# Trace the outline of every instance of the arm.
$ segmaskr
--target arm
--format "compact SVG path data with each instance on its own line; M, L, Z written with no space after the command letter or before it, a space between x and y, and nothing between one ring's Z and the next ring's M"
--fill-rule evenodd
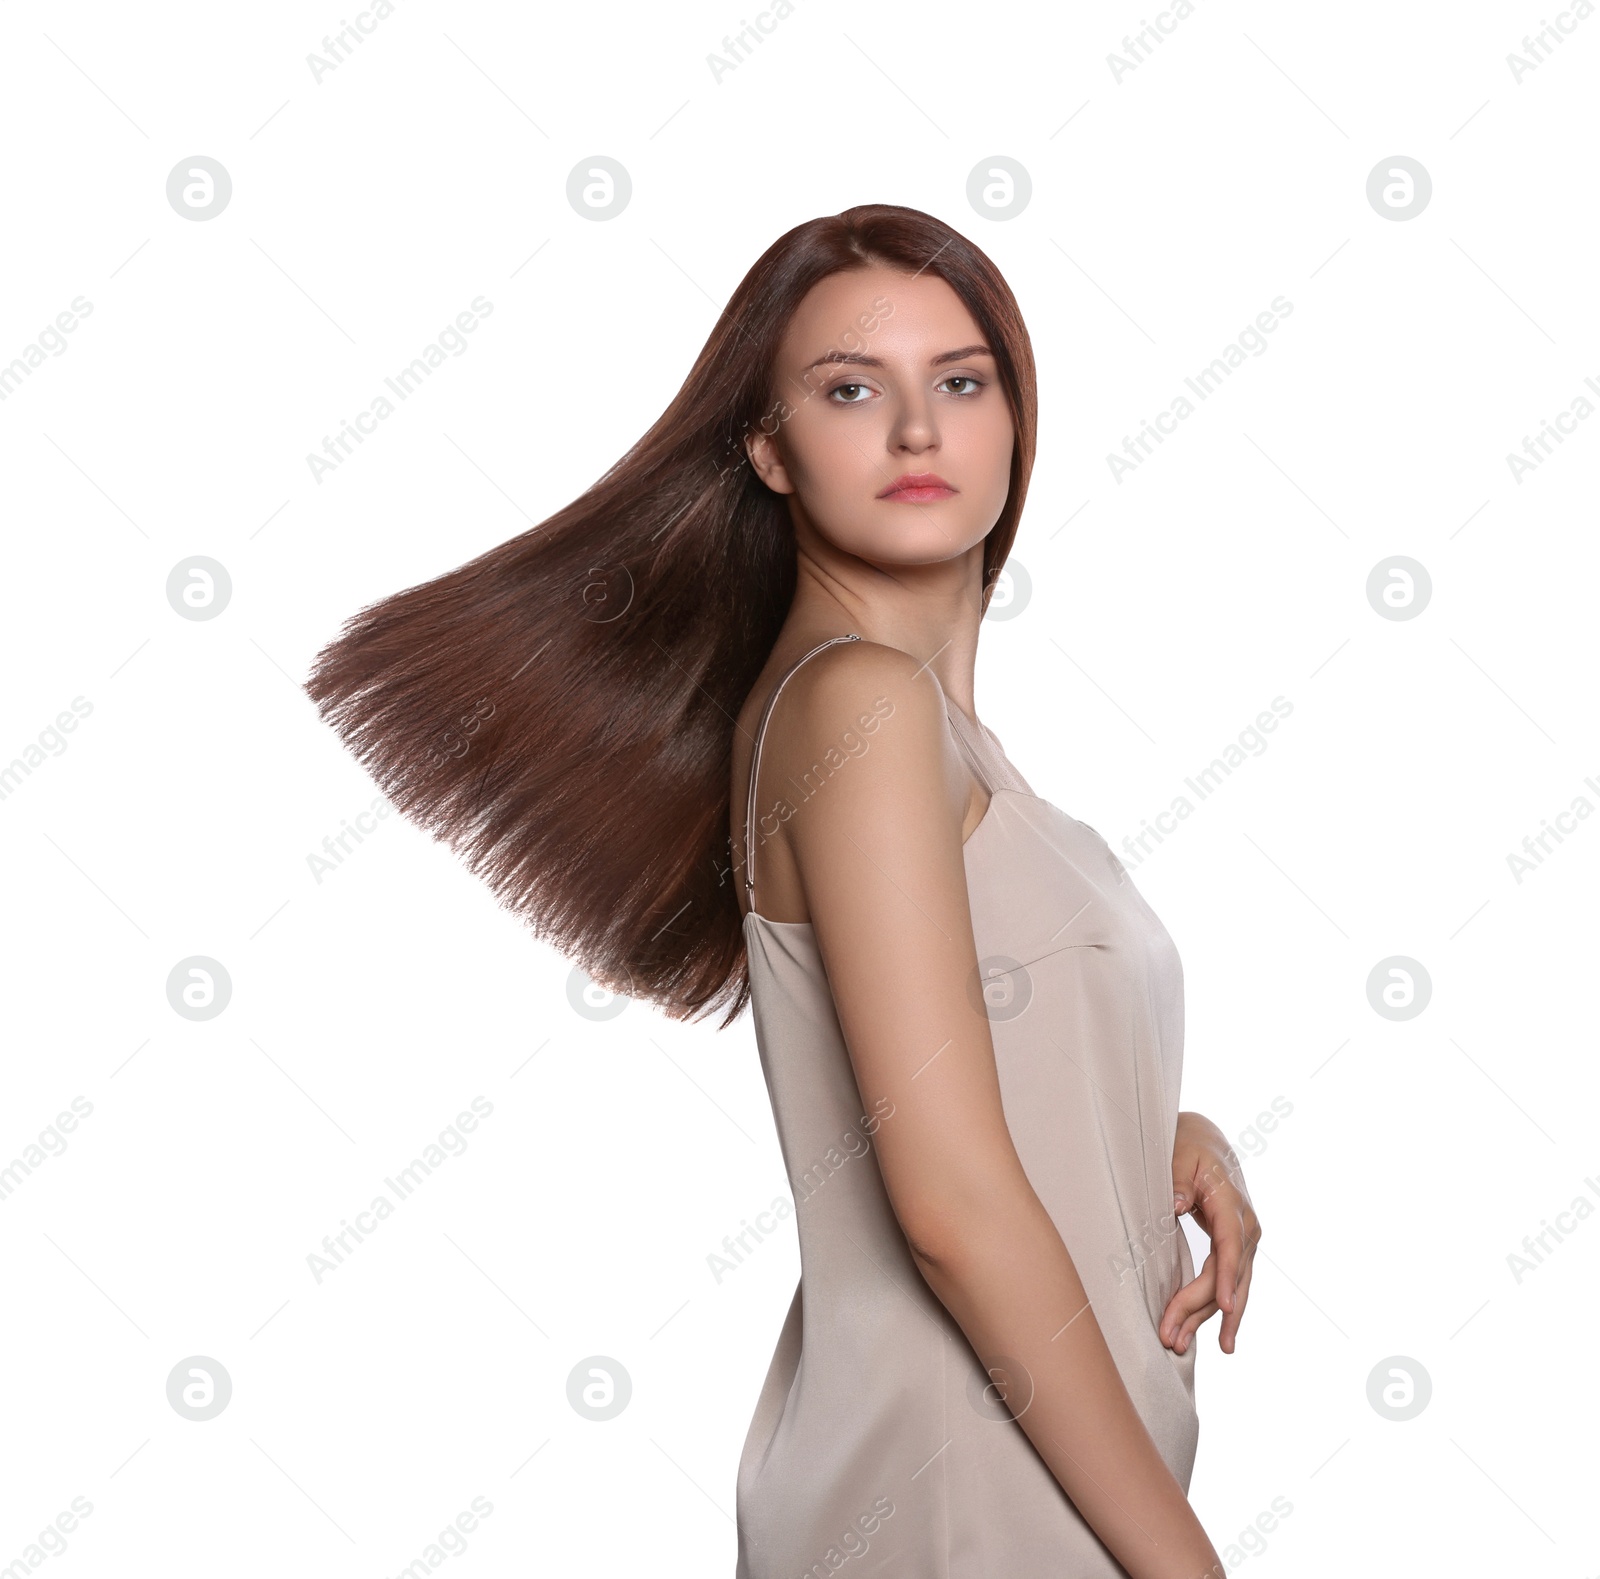
M969 780L951 739L936 681L898 650L865 641L830 651L808 666L777 749L783 773L801 774L814 755L886 697L894 707L861 754L849 760L785 827L865 1106L890 1097L894 1116L875 1136L887 1192L918 1268L987 1367L1003 1356L1020 1363L1031 1398L1017 1418L1081 1514L1135 1579L1196 1579L1225 1572L1179 1484L1161 1457L1123 1384L1070 1255L1022 1168L1005 1121L988 1021L974 993L977 965L961 841Z

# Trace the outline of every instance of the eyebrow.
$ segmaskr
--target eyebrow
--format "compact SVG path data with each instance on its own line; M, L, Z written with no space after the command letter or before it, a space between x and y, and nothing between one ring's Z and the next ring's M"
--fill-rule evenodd
M806 373L819 366L831 364L849 364L874 367L884 366L882 359L876 357L837 350L831 350L800 370ZM989 347L981 343L941 353L930 359L930 368L978 355L994 355Z

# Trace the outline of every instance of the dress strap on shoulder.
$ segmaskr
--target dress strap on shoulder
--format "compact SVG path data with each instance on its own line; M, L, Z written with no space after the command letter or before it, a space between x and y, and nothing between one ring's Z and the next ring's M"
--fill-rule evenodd
M951 716L953 725L952 732L974 775L987 793L992 795L997 787L993 773L984 761L969 735L964 718L957 719L958 710L951 704L947 709L947 716Z
M767 725L778 697L786 683L806 661L829 646L842 642L858 641L862 637L853 633L828 639L808 651L789 668L776 685L763 710L755 738L748 784L747 808L744 826L745 852L745 873L744 884L753 911L754 905L754 871L755 849L751 841L751 832L755 816L755 802L760 755Z
M944 700L947 717L951 724L951 733L956 740L961 753L986 793L992 794L997 787L995 775L971 737L978 732L968 719L944 693L943 686L939 684L940 693ZM988 740L980 736L985 752L989 749Z

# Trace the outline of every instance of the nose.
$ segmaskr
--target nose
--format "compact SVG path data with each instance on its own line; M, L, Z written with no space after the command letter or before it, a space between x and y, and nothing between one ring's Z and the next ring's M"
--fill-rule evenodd
M938 448L939 432L932 402L928 391L912 388L898 399L887 440L890 453L894 455L908 454L919 455Z

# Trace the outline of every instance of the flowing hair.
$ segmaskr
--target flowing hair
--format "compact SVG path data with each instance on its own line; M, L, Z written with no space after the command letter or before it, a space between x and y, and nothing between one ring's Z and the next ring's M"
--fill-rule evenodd
M877 265L944 278L973 316L992 350L1015 430L1008 499L984 543L984 607L1015 538L1036 447L1036 382L1031 346L1015 297L988 256L946 224L918 210L875 203L802 223L775 241L741 280L678 392L653 427L587 491L543 522L444 575L388 596L354 614L316 657L305 688L321 713L399 811L459 854L504 905L605 988L654 1003L673 1019L700 1018L726 1003L725 1029L749 1000L748 966L732 876L729 786L734 721L772 650L797 586L796 548L786 502L755 475L742 442L758 425L770 434L792 407L775 387L776 356L794 310L815 284L836 272ZM860 349L851 329L840 349Z

